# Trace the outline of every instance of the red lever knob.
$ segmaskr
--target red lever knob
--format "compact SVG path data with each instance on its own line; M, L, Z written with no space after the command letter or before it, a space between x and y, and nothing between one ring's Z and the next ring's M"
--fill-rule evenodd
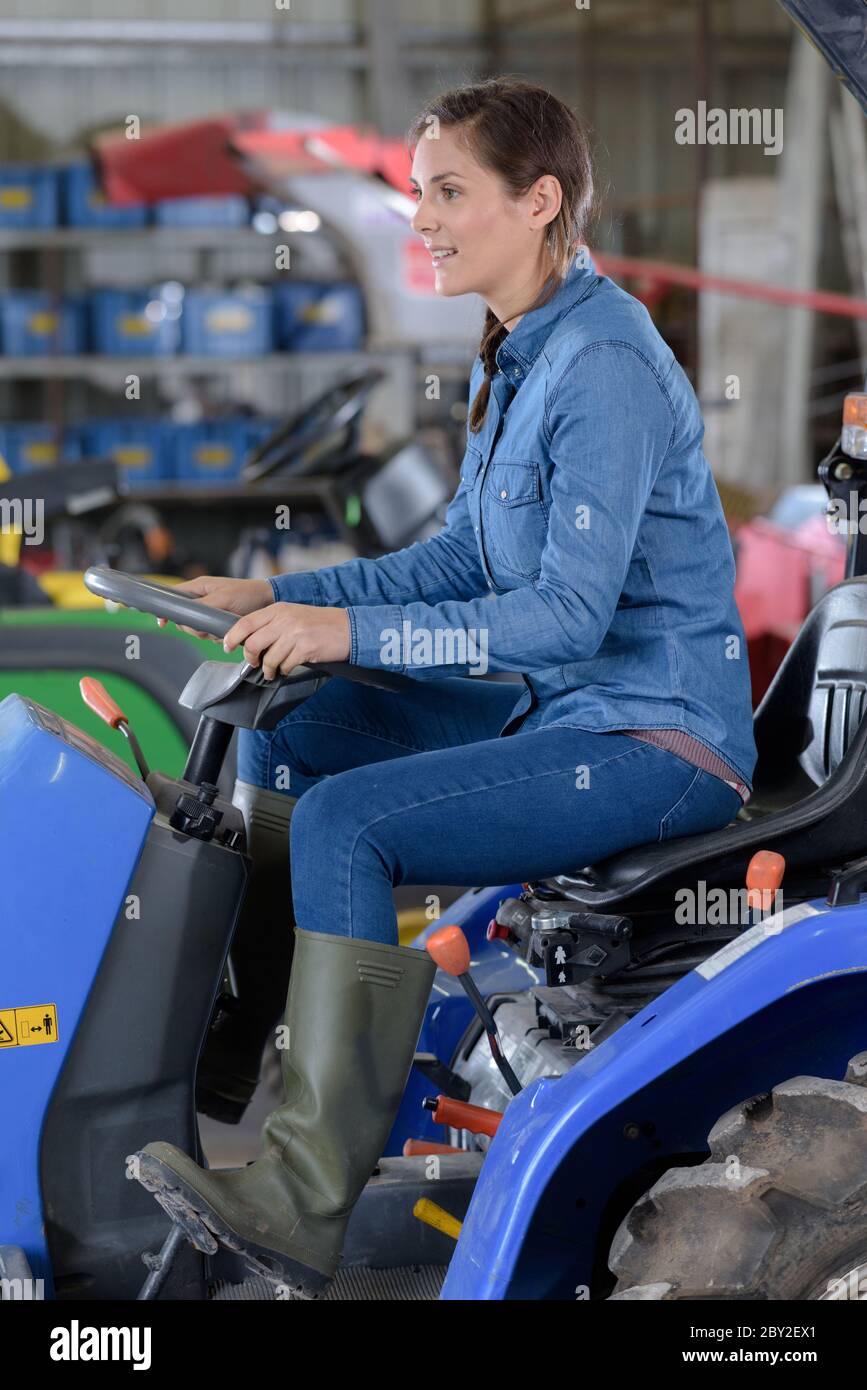
M508 940L510 935L509 928L506 926L497 922L495 918L490 921L486 930L486 938L489 941L502 940Z
M455 1146L424 1139L408 1139L404 1142L403 1151L403 1156L407 1157L416 1156L425 1156L433 1154L445 1154L460 1153L465 1152Z
M492 1137L496 1132L503 1117L502 1113L440 1095L435 1098L427 1098L423 1103L425 1108L432 1109L434 1121L460 1129L465 1129L472 1133L485 1134Z

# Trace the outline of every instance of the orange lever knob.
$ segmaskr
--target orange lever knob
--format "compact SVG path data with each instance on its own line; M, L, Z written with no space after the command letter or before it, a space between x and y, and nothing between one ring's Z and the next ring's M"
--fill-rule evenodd
M470 950L465 934L458 925L448 925L440 928L429 937L426 943L428 953L440 969L453 976L459 976L467 973L470 968Z
M108 693L102 683L92 677L85 677L80 680L79 685L80 692L85 704L101 719L111 727L117 729L120 723L128 723L127 717Z
M449 1154L465 1152L458 1147L433 1141L420 1139L407 1139L404 1144L402 1152L405 1157L418 1156L425 1156L435 1154Z
M782 883L786 866L784 857L777 852L764 850L753 855L747 868L746 879L748 907L764 911L773 906L774 895Z
M432 1109L434 1121L459 1129L465 1129L472 1133L494 1136L503 1117L503 1113L449 1098L443 1095L438 1095L435 1102L425 1102L425 1107Z

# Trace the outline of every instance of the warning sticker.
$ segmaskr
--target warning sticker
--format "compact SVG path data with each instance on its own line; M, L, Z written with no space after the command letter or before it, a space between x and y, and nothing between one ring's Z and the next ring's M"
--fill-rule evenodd
M54 1004L42 1005L0 1010L0 1052L5 1048L27 1046L57 1041L57 1010Z
M802 903L768 916L709 957L696 968L696 972L709 980L770 937L778 934L787 927L810 916L819 914L820 910L809 903Z

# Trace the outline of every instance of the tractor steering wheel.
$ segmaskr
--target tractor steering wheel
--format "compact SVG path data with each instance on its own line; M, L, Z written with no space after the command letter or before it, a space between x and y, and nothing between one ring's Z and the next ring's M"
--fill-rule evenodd
M169 586L129 575L105 566L92 566L84 573L84 582L89 591L97 596L135 610L222 638L238 620L237 614L207 606ZM310 679L311 675L337 676L396 692L417 688L413 679L394 672L372 670L341 662L297 666L288 676L277 677L285 682L296 683Z
M314 470L326 457L346 450L372 391L387 375L381 367L372 366L364 369L360 374L341 380L298 411L257 447L244 465L241 476L244 482L254 482L276 473L292 476L302 476Z

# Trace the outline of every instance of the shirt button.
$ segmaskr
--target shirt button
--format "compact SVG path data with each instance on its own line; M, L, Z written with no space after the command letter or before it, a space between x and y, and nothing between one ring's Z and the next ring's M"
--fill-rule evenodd
M501 491L500 495L501 499L507 499L508 495L507 489L506 491L505 489Z
M477 524L475 527L475 531L478 532L479 530L479 528Z

